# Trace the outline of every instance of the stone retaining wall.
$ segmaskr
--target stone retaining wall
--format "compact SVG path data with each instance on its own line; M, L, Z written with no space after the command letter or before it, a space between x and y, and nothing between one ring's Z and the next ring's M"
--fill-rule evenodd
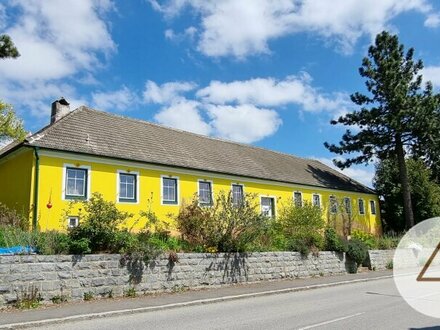
M208 286L218 286L224 284L316 276L325 276L345 273L354 265L345 259L345 255L332 252L320 252L318 256L303 257L298 252L272 252L266 253L232 254L211 254L177 253L178 262L171 262L166 254L147 264L123 259L120 255L110 254L78 256L66 255L45 256L41 255L7 256L0 256L0 308L12 303L19 297L33 288L37 288L43 300L48 302L55 296L64 296L69 300L79 300L84 298L84 294L90 294L94 297L122 296L132 287L138 293L179 290L186 288L198 288Z
M394 254L395 250L370 250L368 253L368 266L370 269L377 270L383 270L387 269L387 265L391 262L393 261Z

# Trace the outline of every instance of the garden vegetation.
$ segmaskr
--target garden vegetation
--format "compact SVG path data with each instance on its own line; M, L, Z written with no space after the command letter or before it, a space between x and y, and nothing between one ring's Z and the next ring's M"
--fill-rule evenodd
M82 212L79 225L64 232L29 230L27 216L0 204L0 247L25 246L40 254L77 254L100 253L119 253L129 260L141 260L147 261L166 251L177 262L176 252L197 252L218 253L268 251L297 251L305 255L312 253L316 255L322 250L344 252L359 265L364 261L368 249L391 249L397 247L398 237L378 237L357 229L348 229L352 236L345 236L336 224L334 215L325 221L322 213L322 209L307 202L297 207L294 202L280 203L278 216L273 218L262 215L255 196L248 194L244 196L242 203L234 204L230 193L219 192L211 206L200 206L196 195L191 201L184 202L174 220L175 226L173 236L168 224L159 218L149 206L136 217L146 225L138 232L124 226L135 215L118 210L114 202L107 201L98 193L93 194L88 201L75 201L64 211L68 215L75 203L80 203ZM340 221L345 222L343 214Z

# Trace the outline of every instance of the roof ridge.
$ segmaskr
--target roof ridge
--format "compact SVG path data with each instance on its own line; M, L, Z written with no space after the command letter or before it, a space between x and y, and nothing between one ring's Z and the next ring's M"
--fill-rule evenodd
M197 133L192 132L181 129L168 126L156 123L151 122L146 120L135 118L130 117L122 115L95 109L88 106L80 106L87 110L96 112L101 113L106 115L120 118L149 125L150 125L183 133L197 136L206 139L218 141L240 146L245 147L261 150L267 151L278 154L305 161L310 161L314 159L304 157L300 157L295 155L279 151L269 149L257 146L250 144L242 143L222 138L208 136Z

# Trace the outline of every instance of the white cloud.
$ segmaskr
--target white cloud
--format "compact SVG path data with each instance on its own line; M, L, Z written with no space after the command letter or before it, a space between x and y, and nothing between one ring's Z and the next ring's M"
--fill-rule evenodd
M182 12L185 8L189 7L199 15L200 21L198 40L198 49L206 55L215 57L231 55L238 58L243 58L253 54L270 53L268 42L277 38L301 32L314 33L335 44L344 52L351 52L356 41L363 35L372 36L384 29L390 28L390 23L393 18L405 12L414 11L421 13L426 16L425 26L432 26L436 24L436 14L427 0L371 0L367 1L349 0L335 0L331 1L313 0L226 0L222 1L212 0L170 0L161 5L156 0L150 0L153 8L161 12L168 18L172 18Z
M167 39L173 40L175 38L175 34L173 30L172 29L168 29L166 30L165 30L164 34Z
M306 72L296 76L289 76L281 80L270 78L257 78L246 80L229 82L211 81L207 87L199 88L192 82L170 82L159 85L152 81L147 81L143 96L144 102L159 104L164 107L153 117L159 123L207 135L211 135L245 143L252 143L263 139L275 133L279 128L282 122L277 110L281 107L292 104L299 106L299 111L317 112L326 111L333 115L346 112L351 104L347 95L340 93L325 95L311 85L312 79Z
M122 111L127 109L132 106L138 102L138 98L136 94L128 89L125 85L121 89L113 91L107 92L98 92L92 93L92 102L93 106L101 110L117 110Z
M6 13L6 9L4 5L2 4L0 4L0 29L4 29L6 25L7 16Z
M0 81L0 89L6 97L6 102L14 105L15 109L20 115L24 115L24 107L27 113L36 118L48 121L51 108L51 103L55 100L64 97L71 103L72 110L75 106L88 103L87 102L78 98L75 90L72 86L66 83L59 82L55 83L42 81L28 82L6 83Z
M422 73L423 75L424 81L431 81L434 86L439 87L440 87L440 66L429 66L424 68Z
M182 94L193 90L197 87L194 83L190 82L170 82L159 85L154 82L150 80L146 82L144 93L143 92L144 101L148 103L164 104L168 104L183 99Z
M50 111L50 103L61 96L66 97L72 104L85 103L77 95L75 83L83 77L88 77L89 81L93 80L93 74L96 69L104 65L107 57L117 49L113 41L104 18L107 12L113 9L113 3L108 0L79 0L67 2L52 0L39 1L23 0L11 0L6 2L4 28L2 32L10 35L21 54L20 58L0 61L0 85L2 89L2 97L6 102L13 103L17 110L24 108L34 116L41 118L47 118ZM9 10L15 13L9 16Z
M354 180L359 182L369 187L372 187L373 178L375 173L373 166L371 165L366 166L362 165L353 165L352 167L342 170L333 164L332 158L319 157L315 157L311 156L310 158L319 161L324 164L353 179Z
M195 133L206 135L210 135L212 130L210 125L204 121L198 109L199 103L194 101L185 100L181 100L163 108L153 117L158 122L165 125Z
M350 105L349 96L341 93L332 95L324 95L311 86L311 78L308 74L304 73L299 76L289 76L282 80L277 80L273 78L257 78L248 80L236 81L226 83L218 81L213 81L206 87L197 91L197 96L206 102L218 104L225 104L232 103L245 104L249 103L254 105L275 107L290 104L298 104L306 111L316 112L321 111L329 111L338 112Z
M170 82L159 85L152 81L147 81L143 95L144 102L159 104L163 106L154 117L156 121L162 124L181 129L205 135L211 135L245 143L251 143L262 139L275 133L281 124L281 120L278 114L275 110L260 108L252 104L226 105L222 104L217 100L210 99L207 97L199 97L200 101L195 98L191 99L183 94L193 91L198 95L204 95L201 91L207 91L207 88L197 91L195 83L189 82ZM216 91L210 87L210 91ZM258 93L258 89L253 92Z
M223 105L208 105L207 110L208 114L212 120L210 123L214 130L216 136L244 143L250 143L258 141L275 133L278 129L282 122L277 112L273 110L258 108L252 105L225 106Z
M164 33L166 39L168 39L172 41L182 41L187 38L190 40L193 40L197 32L196 28L192 26L191 26L187 28L186 28L183 33L177 33L172 29L166 29Z
M105 22L97 15L97 10L108 8L107 2L97 1L79 0L66 3L55 0L39 1L16 0L10 3L12 7L17 7L22 13L15 22L10 22L5 32L11 36L22 55L18 59L0 62L0 74L5 78L16 81L58 79L72 74L83 68L90 70L100 62L98 57L100 53L105 55L114 50L115 46L108 31Z
M440 26L440 15L438 14L430 14L426 19L424 23L424 24L426 27L435 28L439 26Z

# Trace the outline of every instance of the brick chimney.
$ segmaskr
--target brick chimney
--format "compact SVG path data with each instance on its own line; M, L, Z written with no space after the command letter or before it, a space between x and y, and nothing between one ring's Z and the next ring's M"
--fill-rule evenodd
M53 102L51 106L51 124L55 123L57 121L70 112L70 108L69 103L63 98L65 97L61 97L60 99Z

